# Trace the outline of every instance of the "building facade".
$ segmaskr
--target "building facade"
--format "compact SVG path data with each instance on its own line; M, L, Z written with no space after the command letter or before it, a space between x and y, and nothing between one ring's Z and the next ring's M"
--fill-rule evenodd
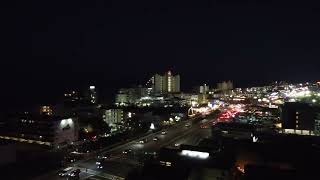
M151 94L151 88L147 88L140 86L136 86L138 87L128 88L124 88L120 89L117 95L116 94L115 104L119 106L122 106L135 105L144 97L149 97Z
M293 102L286 102L281 108L281 113L282 127L284 131L284 132L297 134L308 135L319 134L320 128L320 108L307 103Z
M60 145L66 145L73 142L78 141L79 129L78 122L76 118L70 118L54 116L30 116L26 117L22 117L9 120L6 124L6 128L0 132L0 139L4 139L18 141L26 143L32 143L51 146L56 147Z
M116 105L124 106L133 105L141 98L141 89L139 88L121 88L116 96L116 102L115 100Z
M114 126L120 123L124 120L124 113L122 109L109 109L107 110L106 110L103 116L104 121L109 125L112 126Z
M221 83L218 83L217 86L217 90L221 91L225 91L232 90L234 87L232 82L230 81L225 81Z
M207 94L209 91L209 86L207 84L203 84L205 85L200 86L199 91L200 94Z
M172 71L169 71L163 75L159 75L159 74L154 75L152 79L153 83L153 89L155 93L176 93L180 92L180 75L174 75L170 72Z

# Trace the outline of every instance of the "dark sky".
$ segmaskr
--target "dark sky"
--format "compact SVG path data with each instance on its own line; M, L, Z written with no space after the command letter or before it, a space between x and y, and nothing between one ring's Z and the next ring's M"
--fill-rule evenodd
M180 74L183 90L207 81L211 85L223 80L233 80L237 86L246 86L266 83L275 80L287 80L294 81L317 80L320 74L319 68L320 46L320 8L319 3L299 1L243 1L239 0L193 1L162 1L158 3L148 0L143 1L123 0L106 1L100 0L39 0L19 1L10 1L2 7L0 14L2 18L1 25L1 74L2 104L23 105L51 102L55 100L67 89L82 88L91 84L96 84L105 99L111 99L116 88L144 82L155 72L163 72L169 69Z

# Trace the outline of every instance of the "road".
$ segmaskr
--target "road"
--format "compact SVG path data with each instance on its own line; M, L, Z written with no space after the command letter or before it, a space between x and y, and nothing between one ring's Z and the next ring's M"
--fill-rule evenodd
M185 121L176 125L165 130L166 134L165 135L161 134L162 131L155 133L150 134L144 137L138 139L116 147L110 150L105 151L101 154L106 154L110 155L110 158L106 160L103 169L97 169L96 160L97 159L93 158L88 160L84 160L74 163L73 166L81 169L80 178L85 179L89 177L92 179L124 179L127 173L133 169L142 165L143 157L146 157L145 153L153 153L159 151L161 147L174 146L178 144L197 145L200 141L202 139L210 136L210 129L201 129L199 124L193 124L189 121ZM36 179L37 180L43 179L50 180L62 179L55 174L49 174ZM143 144L138 142L147 138L147 142ZM131 152L126 154L122 152L126 150L131 150ZM154 136L158 138L158 142L153 140ZM190 126L186 127L188 123Z

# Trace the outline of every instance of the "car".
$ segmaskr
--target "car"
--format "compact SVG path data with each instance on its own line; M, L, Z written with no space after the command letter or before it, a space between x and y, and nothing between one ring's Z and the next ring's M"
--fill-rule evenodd
M73 169L72 167L67 167L69 168L66 168L58 172L58 174L60 177L64 177L68 175Z
M176 142L175 147L179 147L181 145L177 143Z
M132 152L132 150L131 149L127 149L122 152L124 154L128 154Z
M96 161L96 165L100 165L102 163L100 159L99 161Z
M103 163L104 165L103 161L97 161L96 164L98 169L102 169L103 167Z
M98 156L97 160L96 161L96 165L98 165L98 166L103 164L105 161L107 159L102 157L104 156Z
M99 155L98 154L97 159L107 159L111 157L108 155Z
M74 177L80 174L81 170L79 169L74 169L76 170L72 170L68 175L72 177Z
M139 143L142 144L146 143L147 141L147 139L142 139L144 140L140 140Z
M153 155L153 156L157 155L157 153L152 151L150 152L151 151L147 151L143 153L146 155Z
M200 128L203 129L207 129L208 127L208 125L200 125Z
M158 141L159 140L158 137L154 137L153 140L154 141Z
M161 133L162 135L166 135L168 133L166 131L162 131Z

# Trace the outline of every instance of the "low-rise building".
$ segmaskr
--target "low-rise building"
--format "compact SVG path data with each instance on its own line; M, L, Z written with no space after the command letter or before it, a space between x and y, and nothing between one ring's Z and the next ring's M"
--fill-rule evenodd
M284 133L294 134L309 135L319 135L320 129L320 108L307 103L293 102L286 102L282 107L281 109L282 131Z
M4 139L22 142L27 143L32 143L50 146L56 147L66 145L70 143L74 142L78 140L78 135L79 131L78 122L76 118L72 118L55 116L24 116L17 118L11 119L6 122L6 128L1 130L0 135L0 139Z

